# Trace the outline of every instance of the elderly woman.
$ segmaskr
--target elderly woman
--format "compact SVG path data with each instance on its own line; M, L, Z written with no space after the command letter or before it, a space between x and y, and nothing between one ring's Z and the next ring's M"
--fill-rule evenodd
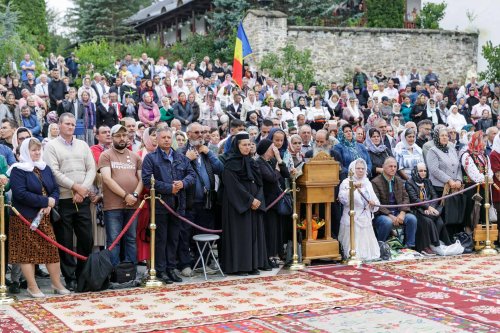
M96 114L96 127L98 128L103 125L107 126L111 128L118 123L118 114L114 107L110 104L109 99L109 94L106 93L101 96L101 100L97 107Z
M58 137L59 135L59 125L56 123L51 123L48 127L48 133L47 137L43 139L42 145L44 145L48 142Z
M413 207L413 211L417 218L418 224L415 239L415 249L425 255L431 255L434 253L430 246L438 247L440 244L440 234L442 235L441 239L446 245L450 244L449 238L443 222L440 216L441 214L439 201L434 203ZM419 162L412 171L411 178L404 184L411 203L417 203L438 198L438 197L431 182L428 178L427 168L424 162Z
M354 126L358 125L362 125L363 121L364 121L363 116L363 114L360 109L358 104L357 99L351 96L349 99L348 104L344 107L342 116L344 120L348 121L348 122Z
M448 125L454 128L457 132L461 131L463 127L467 125L467 121L463 115L459 113L459 109L456 105L452 105L450 108L450 113L447 119Z
M401 134L401 142L396 146L395 151L395 157L397 161L399 168L399 173L401 177L405 180L410 179L412 170L419 162L423 162L423 156L422 149L415 144L416 138L416 132L412 128L408 128Z
M146 127L154 127L159 121L161 116L158 105L154 101L149 93L145 93L142 97L143 101L139 103L139 107L138 114L140 121L144 123ZM175 108L174 113L175 115Z
M463 177L465 188L475 184L480 184L484 183L486 173L492 180L493 174L491 168L491 164L487 156L484 151L485 147L482 130L473 133L468 145L468 149L461 156L460 161L464 172ZM484 209L480 209L480 216L474 216L474 208L475 202L473 197L477 192L474 190L465 192L466 202L464 222L466 232L471 233L474 228L476 223L484 222L485 220ZM481 208L484 204L484 185L481 185L479 193L483 199L481 201Z
M368 132L368 134L365 141L365 145L371 160L372 166L371 171L371 175L370 180L378 175L383 173L383 163L387 157L393 157L392 152L390 147L386 147L383 143L381 137L380 131L375 128L371 128Z
M339 142L334 148L334 150L338 155L339 159L340 166L341 164L340 179L341 181L347 177L348 173L348 169L351 162L359 158L364 159L367 163L367 169L370 176L372 167L371 159L365 147L361 144L357 143L355 139L353 134L352 125L348 124L344 124L338 132L337 138Z
M221 238L222 266L226 273L242 275L260 275L259 268L265 268L268 263L268 257L266 249L263 221L263 215L265 211L263 184L259 168L250 156L251 144L248 134L243 131L234 136L231 145L231 150L226 156L222 178L224 186L222 197L222 228L223 232Z
M259 156L257 162L262 177L265 202L270 203L274 201L282 192L282 183L284 183L284 178L289 178L290 175L286 166L283 162L281 158L280 152L270 139L262 139L257 146L256 152ZM264 215L265 225L264 223L267 253L269 258L268 265L273 268L278 268L279 257L283 251L283 242L282 217L277 213L276 209L269 209Z
M367 176L367 164L363 159L359 158L349 164L349 170L354 173L353 178L356 189L354 193L355 229L355 241L357 257L363 260L372 260L380 258L380 250L372 225L373 213L376 212L380 203ZM340 186L338 197L340 202L344 207L342 217L340 223L340 227L338 239L342 245L344 257L349 257L350 245L350 224L349 207L350 203L349 194L349 178L343 180ZM361 192L363 195L366 199L362 197Z
M59 198L59 188L49 167L43 162L41 144L35 137L24 140L21 146L21 158L22 162L13 164L9 170L12 193L12 203L26 219L32 221L39 220L39 226L32 223L31 228L38 229L55 241L55 237L50 220L50 213ZM10 221L9 236L9 262L14 263L19 263L28 284L27 292L30 296L36 298L46 297L38 288L35 278L35 264L45 264L49 272L54 293L65 294L71 293L62 285L60 278L61 273L58 249L36 233L31 231L29 226L25 225L17 216L13 215Z

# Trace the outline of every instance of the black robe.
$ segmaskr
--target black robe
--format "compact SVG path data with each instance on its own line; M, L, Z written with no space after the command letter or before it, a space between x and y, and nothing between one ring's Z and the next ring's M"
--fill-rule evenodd
M262 177L264 193L266 205L271 204L281 193L280 184L280 180L291 177L284 163L280 165L280 171L277 171L275 167L277 162L274 158L269 161L265 161L263 158L258 158L257 163L259 166ZM264 216L265 224L264 223L267 254L271 257L274 257L283 253L283 245L284 241L283 236L283 225L282 216L278 215L276 208L275 206L267 211Z
M263 219L265 208L265 202L262 186L257 186L260 182L242 179L232 170L225 168L222 175L222 181L224 184L222 203L222 234L221 238L222 252L222 267L226 273L250 272L255 269L268 267L268 258L266 249ZM262 202L258 210L252 210L251 208L254 198Z

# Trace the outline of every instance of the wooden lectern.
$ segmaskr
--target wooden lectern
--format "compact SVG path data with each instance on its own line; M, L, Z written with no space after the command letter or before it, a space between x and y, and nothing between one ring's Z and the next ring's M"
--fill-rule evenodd
M320 152L313 158L303 166L303 175L297 179L297 184L300 189L297 193L297 210L300 217L300 204L306 204L306 219L307 223L306 236L302 243L302 256L304 264L310 264L311 259L328 258L341 260L341 256L339 250L339 242L331 237L331 203L335 201L335 188L339 183L339 163L332 158L326 152ZM320 205L324 205L325 235L323 239L313 239L312 234L312 227L313 207L315 211L315 215L319 216L319 209Z

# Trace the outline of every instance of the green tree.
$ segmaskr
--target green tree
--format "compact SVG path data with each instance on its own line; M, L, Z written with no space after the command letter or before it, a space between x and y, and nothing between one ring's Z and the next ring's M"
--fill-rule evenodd
M12 9L18 13L18 30L24 40L31 42L38 46L40 44L46 46L49 41L48 27L46 19L46 7L45 0L4 0L5 4L10 5Z
M286 12L288 15L288 22L292 25L323 25L323 19L331 17L332 12L336 10L348 1L344 0L286 0Z
M106 40L102 40L98 41L94 41L80 44L78 48L75 50L75 54L79 61L81 74L91 74L95 72L101 72L99 73L109 72L111 73L115 71L113 66L114 64L115 56L111 46Z
M19 20L19 16L18 12L12 10L9 4L6 6L0 5L2 9L0 12L0 74L3 75L14 74L12 63L15 63L19 69L19 63L23 58L25 53L29 53L32 59L36 62L37 70L38 71L44 68L43 59L33 45L33 44L22 39L17 30Z
M261 70L267 69L272 77L281 79L285 82L301 82L304 86L308 86L314 79L314 70L311 58L311 52L308 48L302 51L296 49L294 45L288 43L288 45L280 49L278 53L267 53L262 59L260 65Z
M243 18L245 13L250 7L250 2L245 0L213 0L212 3L214 5L215 9L211 18L208 19L210 25L212 30L218 33L220 37L224 36L232 32L233 29L237 27L239 23Z
M444 2L440 3L426 3L421 10L417 18L416 23L418 27L426 29L439 29L439 23L444 17L447 6L448 5Z
M493 46L492 42L488 41L482 48L482 53L483 57L488 61L488 65L485 71L479 73L481 79L490 82L496 82L496 83L500 82L500 45Z
M405 0L366 0L367 12L367 27L388 28L404 28Z
M75 29L74 37L83 42L91 41L95 41L103 39L112 42L128 40L139 37L131 26L125 24L124 20L132 15L142 6L147 6L151 4L152 0L141 1L137 0L124 1L116 0L73 0L75 6L69 10L66 16L68 26Z

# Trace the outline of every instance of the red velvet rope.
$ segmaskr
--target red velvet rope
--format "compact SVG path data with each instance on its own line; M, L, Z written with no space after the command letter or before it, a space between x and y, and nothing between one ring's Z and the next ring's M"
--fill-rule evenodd
M221 233L222 231L223 230L218 230L208 229L200 226L180 215L176 212L167 204L160 198L157 198L160 202L169 212L180 220L186 223L187 223L195 228L208 233Z
M79 259L83 261L87 260L88 258L73 251L60 244L45 234L37 228L38 229L33 230L44 239L64 252ZM108 249L111 251L119 242L123 236L128 230L143 207L145 202L143 199L140 205L129 220L126 225L118 236ZM11 207L12 211L28 226L30 227L31 223L23 216L20 213L15 207Z

